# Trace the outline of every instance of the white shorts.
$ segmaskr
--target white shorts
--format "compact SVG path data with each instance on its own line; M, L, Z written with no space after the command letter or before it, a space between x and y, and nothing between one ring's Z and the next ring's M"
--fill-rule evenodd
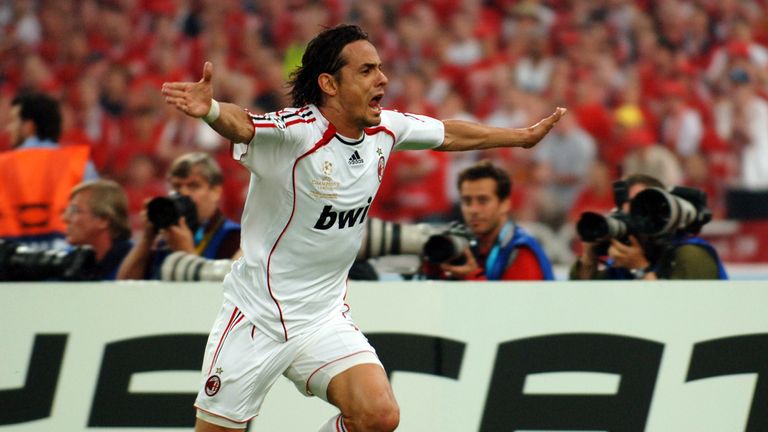
M340 313L337 318L312 331L291 338L286 342L279 342L262 333L229 301L225 300L208 339L203 364L201 388L196 399L197 416L210 423L229 428L243 428L248 421L257 415L266 395L279 376L283 375L290 379L304 396L317 396L327 401L327 387L332 378L350 367L360 364L381 364L374 349L352 321Z

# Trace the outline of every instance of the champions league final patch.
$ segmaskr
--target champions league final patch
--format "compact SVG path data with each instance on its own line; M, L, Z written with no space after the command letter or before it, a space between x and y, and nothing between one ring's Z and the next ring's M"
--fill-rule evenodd
M213 375L206 380L205 388L205 392L207 396L211 397L218 393L220 389L221 385L221 378L217 375Z

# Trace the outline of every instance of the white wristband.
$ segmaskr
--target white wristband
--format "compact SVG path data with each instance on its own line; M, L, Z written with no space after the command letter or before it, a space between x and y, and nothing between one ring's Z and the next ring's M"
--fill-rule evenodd
M219 118L220 114L220 107L219 103L215 99L211 99L211 105L209 110L207 114L201 118L202 120L209 124L213 123L215 121Z

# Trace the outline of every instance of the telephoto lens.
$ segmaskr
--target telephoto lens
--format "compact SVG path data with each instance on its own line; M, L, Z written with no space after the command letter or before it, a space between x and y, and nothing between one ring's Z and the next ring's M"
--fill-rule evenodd
M425 223L411 224L394 223L375 218L367 218L364 237L357 255L357 260L392 255L420 255L423 247L431 235L435 235L443 230Z
M185 252L181 251L176 251L167 256L164 260L161 266L161 280L168 281L223 281L225 276L230 272L233 260L229 259L209 259Z
M583 242L593 242L605 240L613 238L622 238L629 233L626 216L619 213L610 214L605 216L594 212L584 212L577 223L576 230Z
M658 236L686 229L690 226L700 227L711 219L711 214L706 209L700 212L694 204L683 198L659 188L648 188L638 193L632 201L630 207L630 214L637 221L639 229L644 233L653 236ZM704 204L707 197L704 197Z

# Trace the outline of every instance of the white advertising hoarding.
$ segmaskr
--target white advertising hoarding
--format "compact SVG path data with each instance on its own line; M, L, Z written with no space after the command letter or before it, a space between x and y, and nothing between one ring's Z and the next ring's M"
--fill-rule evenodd
M613 430L632 431L768 431L768 385L764 375L768 372L768 285L764 282L687 282L648 282L457 283L431 282L351 283L349 298L354 318L380 353L401 407L401 431ZM102 431L122 429L149 431L191 430L194 414L191 404L198 386L203 344L222 299L219 283L136 283L0 284L0 431ZM251 431L314 431L336 411L319 399L302 397L287 380L280 380L268 397Z

